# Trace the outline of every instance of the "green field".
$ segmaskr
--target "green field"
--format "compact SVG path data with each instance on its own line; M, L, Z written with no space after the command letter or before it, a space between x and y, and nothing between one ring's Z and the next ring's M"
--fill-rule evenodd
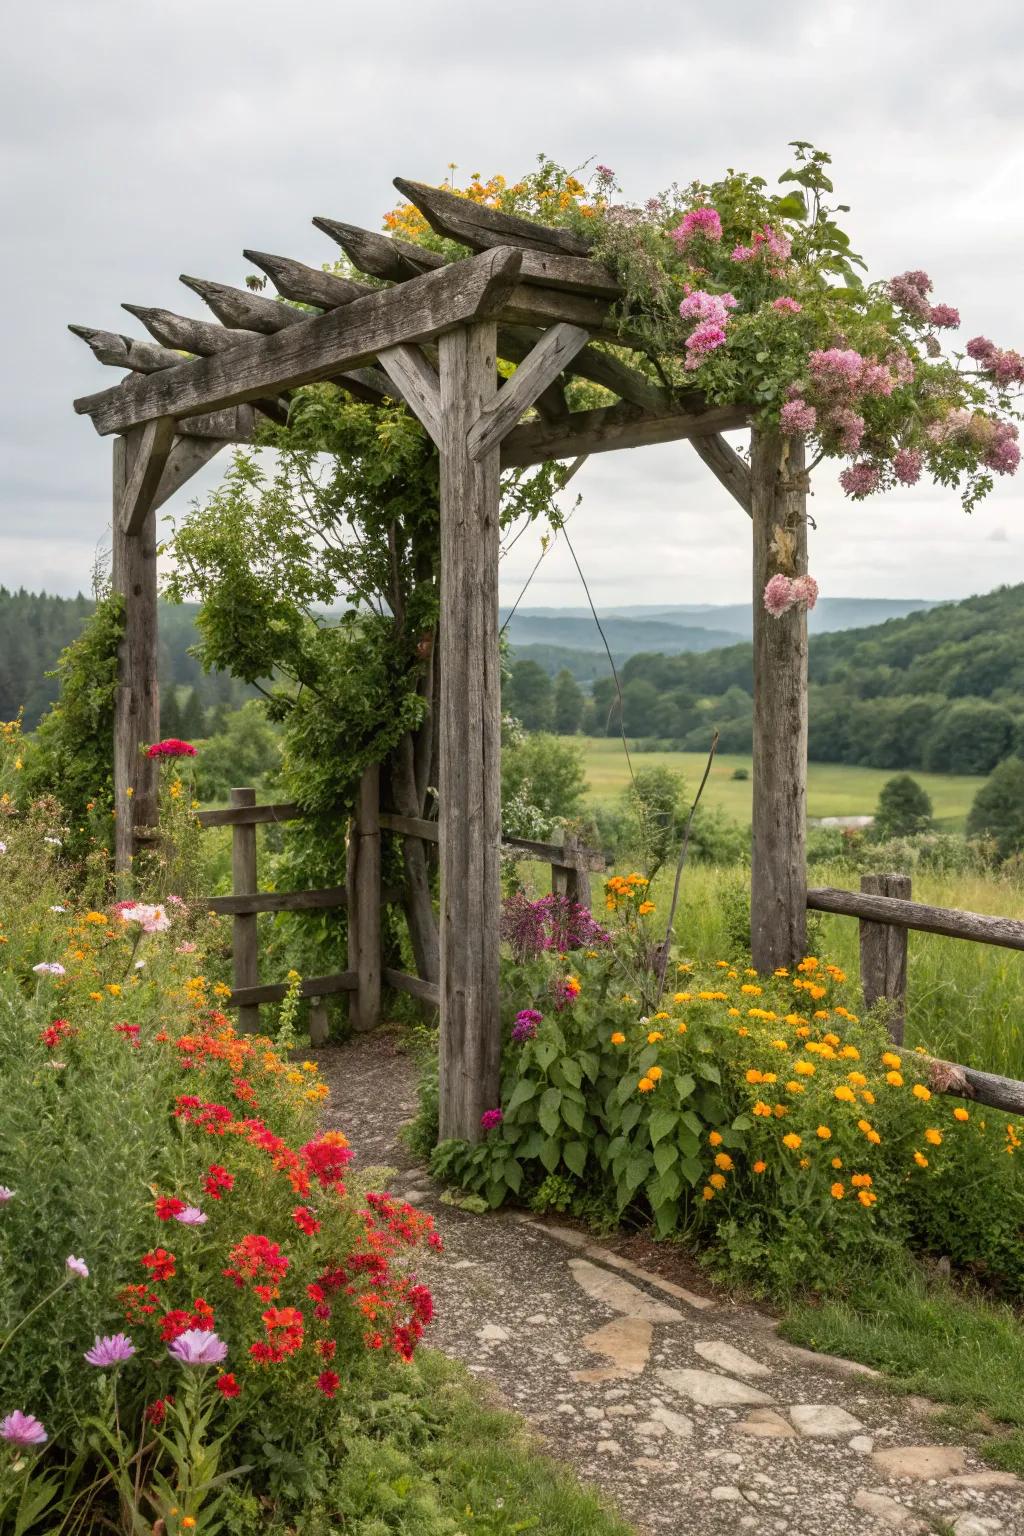
M856 766L810 762L808 770L808 814L813 817L873 814L882 787L893 771ZM594 805L616 801L630 779L621 741L612 738L565 738L582 748L588 783L587 800ZM936 820L944 830L960 830L983 778L965 775L941 775L915 772L913 776L932 798ZM736 768L752 769L750 756L725 754L716 757L703 799L708 806L719 807L736 821L749 823L751 815L751 780L733 780ZM664 751L632 754L634 770L665 765L683 773L688 788L695 790L707 760L702 754Z

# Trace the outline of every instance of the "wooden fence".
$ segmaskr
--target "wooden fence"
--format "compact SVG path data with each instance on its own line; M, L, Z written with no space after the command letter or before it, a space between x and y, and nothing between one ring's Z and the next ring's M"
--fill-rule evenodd
M327 1039L326 996L343 992L349 995L349 1017L357 1029L369 1029L379 1022L383 984L437 1007L441 999L437 982L382 965L381 907L400 900L401 892L381 884L383 834L437 843L440 835L437 821L407 817L379 809L379 771L373 767L362 776L349 834L346 886L286 892L258 890L257 826L303 819L303 808L291 803L257 805L254 788L232 789L228 808L197 813L202 827L232 827L232 894L207 899L208 910L232 917L233 989L227 1005L238 1009L239 1028L258 1032L260 1005L281 1001L289 991L287 982L262 984L259 975L257 919L262 912L307 911L346 907L348 916L348 963L345 971L303 978L300 995L311 999L310 1036L314 1046ZM560 845L506 835L501 846L517 859L549 864L552 890L591 908L590 873L605 871L604 855L569 836Z

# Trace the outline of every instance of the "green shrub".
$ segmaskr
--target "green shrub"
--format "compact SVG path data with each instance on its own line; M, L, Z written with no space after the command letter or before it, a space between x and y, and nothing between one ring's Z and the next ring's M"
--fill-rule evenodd
M874 831L880 839L909 836L929 830L933 816L932 801L921 785L910 774L900 774L888 780L881 790L874 822Z
M969 814L967 827L970 836L993 839L1000 857L1005 859L1024 851L1024 759L1013 757L1002 762L995 768L986 784L978 791Z

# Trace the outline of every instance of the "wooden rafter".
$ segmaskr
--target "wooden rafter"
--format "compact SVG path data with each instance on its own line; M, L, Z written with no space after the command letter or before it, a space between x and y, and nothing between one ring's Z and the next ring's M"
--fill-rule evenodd
M369 285L317 269L295 260L245 248L242 254L270 277L281 296L294 302L315 306L322 309L332 309L348 303L373 291Z
M137 318L155 338L167 347L204 357L235 349L247 340L255 341L259 339L259 332L228 328L208 321L181 315L163 308L123 303L122 307ZM184 360L179 354L175 359L179 363Z
M498 246L519 246L529 250L549 251L572 256L587 257L590 252L590 243L572 232L508 214L445 190L402 178L395 178L393 184L424 216L435 232L479 251Z
M131 468L125 479L121 497L119 513L121 528L126 535L138 534L155 500L174 440L175 424L173 418L165 416L153 419L133 430L129 453Z
M318 216L313 219L313 224L327 234L340 245L357 269L380 279L401 282L445 265L445 257L426 248L399 241L345 222Z
M126 368L131 371L148 374L179 365L184 360L178 352L118 333L71 323L67 329L85 341L99 361L105 365Z
M633 405L619 404L587 411L573 412L565 423L528 423L509 433L502 444L501 459L502 467L527 466L553 459L563 459L620 449L688 439L742 427L748 423L749 413L746 407L726 406L698 410L672 409L656 415Z
M468 448L472 459L481 459L498 445L537 398L560 374L566 361L584 347L589 339L589 331L561 322L544 334L513 375L484 407L469 433Z
M300 311L259 294L219 283L182 274L180 281L200 296L224 325L270 335L302 323L307 317Z

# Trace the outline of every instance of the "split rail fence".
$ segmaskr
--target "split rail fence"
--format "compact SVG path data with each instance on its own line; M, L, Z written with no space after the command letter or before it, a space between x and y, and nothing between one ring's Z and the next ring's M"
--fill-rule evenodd
M199 812L198 819L203 828L232 827L232 894L207 898L207 910L232 917L233 989L227 1005L238 1010L239 1028L252 1033L260 1029L260 1005L282 1001L289 990L287 982L265 984L260 981L257 921L260 913L325 910L346 907L348 920L348 963L345 971L303 978L299 995L311 999L310 1043L323 1044L329 1032L324 998L343 992L349 995L349 1018L357 1029L371 1029L381 1020L381 988L385 985L437 1008L440 1004L439 982L383 965L381 907L401 900L401 890L382 885L382 835L439 843L439 822L403 816L379 808L379 770L375 766L363 774L349 831L346 885L297 891L259 891L256 827L303 819L305 812L295 803L257 805L254 788L233 788L227 808ZM591 909L590 873L605 871L605 856L569 835L561 845L503 835L502 848L519 859L549 864L552 890Z

